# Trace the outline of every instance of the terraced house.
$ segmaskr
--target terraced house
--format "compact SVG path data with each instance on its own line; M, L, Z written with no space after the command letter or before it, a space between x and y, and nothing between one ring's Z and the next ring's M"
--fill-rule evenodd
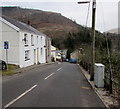
M7 42L8 42L9 46L8 53L8 63L10 64L14 64L18 65L22 68L23 67L29 66L35 64L42 63L46 63L47 60L46 51L48 49L46 45L46 37L48 40L48 36L40 32L31 26L27 24L23 23L13 19L9 18L5 16L0 16L0 25L2 29L0 29L0 33L3 33L0 36L1 37L0 40L0 54L2 54L1 58L6 61L6 50L4 48L4 43Z

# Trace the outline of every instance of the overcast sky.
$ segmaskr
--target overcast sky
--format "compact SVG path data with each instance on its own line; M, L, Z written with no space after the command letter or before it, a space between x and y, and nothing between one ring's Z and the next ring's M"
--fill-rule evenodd
M85 0L1 0L0 5L3 6L19 6L25 8L30 8L42 10L47 11L51 11L60 13L64 16L71 19L76 21L78 24L85 25L86 23L87 16L88 10L88 4L84 4L84 5L77 4L78 1L87 1ZM96 29L102 32L105 31L119 27L118 26L118 1L120 0L97 0L97 4L96 21ZM87 26L90 27L91 27L91 11L92 9L90 8L89 20L88 21ZM92 6L91 4L90 7Z

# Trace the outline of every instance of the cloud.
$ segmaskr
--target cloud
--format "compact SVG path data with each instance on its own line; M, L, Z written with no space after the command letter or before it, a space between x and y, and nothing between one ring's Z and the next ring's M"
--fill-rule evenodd
M74 2L83 1L87 1L85 0L1 0L1 2ZM119 2L119 0L113 0L115 1L111 0L96 0L96 2ZM93 1L91 0L86 0L89 1Z

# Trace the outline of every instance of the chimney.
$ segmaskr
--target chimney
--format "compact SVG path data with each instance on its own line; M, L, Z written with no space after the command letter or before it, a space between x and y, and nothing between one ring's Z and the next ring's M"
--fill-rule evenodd
M30 21L28 20L27 24L30 25Z

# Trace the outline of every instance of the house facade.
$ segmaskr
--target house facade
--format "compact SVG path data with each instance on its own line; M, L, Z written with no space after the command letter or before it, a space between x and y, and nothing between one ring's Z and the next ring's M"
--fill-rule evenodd
M61 50L56 50L56 61L62 61L62 59Z
M61 54L63 59L66 59L67 55L67 49L63 49L65 50L61 50Z
M51 57L52 61L56 61L56 52L57 48L51 45Z
M74 50L76 51L73 51L70 55L71 60L73 58L78 59L79 58L79 54L80 54L79 50Z
M47 63L51 62L51 37L50 39L47 35L45 41L46 45L45 43L46 47L45 45L46 49L46 61Z
M4 48L4 43L8 41L9 47L7 51L8 55L8 63L10 64L14 64L19 65L20 68L25 67L36 64L41 63L45 63L46 61L46 50L45 46L46 42L46 36L29 25L23 23L7 17L5 16L1 16L0 19L0 32L1 34L0 39L2 43L0 45L0 54L2 54L0 58L1 59L5 61L6 61L6 50Z

